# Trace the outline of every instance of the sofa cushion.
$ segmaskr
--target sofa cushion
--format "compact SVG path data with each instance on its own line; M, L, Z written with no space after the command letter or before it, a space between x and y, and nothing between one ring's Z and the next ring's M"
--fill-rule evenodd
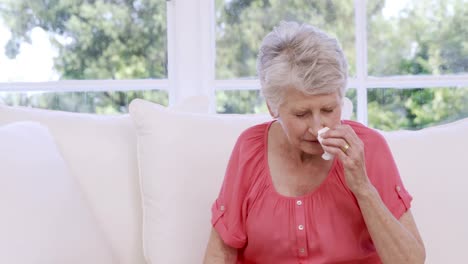
M110 242L120 263L136 264L144 262L142 251L141 232L141 210L136 153L136 137L132 122L128 115L112 116L72 113L21 107L12 107L0 105L0 125L23 120L30 120L39 122L47 127L53 136L63 157L82 189L85 196Z
M76 181L71 175L48 130L38 123L28 122L19 122L0 127L0 206L1 210L0 225L0 263L31 264L59 264L64 263L77 264L98 263L107 264L115 263L112 254L112 249L84 198Z
M210 231L210 208L219 190L230 153L237 137L248 126L271 119L265 115L256 116L238 115L208 115L184 113L170 110L156 104L136 99L130 105L130 113L136 125L138 140L138 149L143 205L143 228L144 250L146 260L150 263L170 263L174 264L201 263Z
M468 221L467 169L468 159L468 118L448 124L415 131L383 132L393 153L405 185L414 198L412 205L412 211L425 243L427 258L427 263L460 263L467 258L465 253L468 243L468 229L466 225Z

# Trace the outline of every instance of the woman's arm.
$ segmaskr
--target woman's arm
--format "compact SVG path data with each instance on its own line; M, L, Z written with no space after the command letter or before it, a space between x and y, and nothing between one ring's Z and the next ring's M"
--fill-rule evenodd
M383 263L387 264L394 263L402 264L407 263L415 264L420 263L424 263L425 259L425 251L423 242L421 238L410 210L403 214L398 221L387 208L381 199L379 194L373 186L369 186L367 190L361 191L355 194L357 200L367 227L377 251Z
M403 214L400 219L396 219L384 203L377 189L369 180L366 169L364 150L364 144L349 125L341 125L324 133L323 138L324 150L338 156L342 162L344 169L345 178L347 185L356 198L368 230L378 253L383 263L388 264L403 264L408 263L415 264L424 263L425 259L425 251L423 242L420 236L410 210ZM381 177L386 174L382 173Z
M215 229L212 229L209 241L207 247L203 264L235 264L237 261L237 249L226 245Z

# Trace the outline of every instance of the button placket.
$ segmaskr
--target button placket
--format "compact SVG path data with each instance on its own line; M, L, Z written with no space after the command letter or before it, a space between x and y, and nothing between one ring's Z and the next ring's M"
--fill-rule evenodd
M302 200L296 200L295 212L296 216L296 227L295 227L297 239L297 251L299 256L302 257L307 257L308 255L307 244L307 238L305 228L306 230L305 215L305 208Z

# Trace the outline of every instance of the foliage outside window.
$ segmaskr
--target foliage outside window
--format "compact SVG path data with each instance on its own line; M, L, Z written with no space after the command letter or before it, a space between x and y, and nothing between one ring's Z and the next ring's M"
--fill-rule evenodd
M411 0L403 1L367 0L367 7L368 75L373 76L385 77L397 75L423 75L468 74L468 2L463 0ZM263 36L268 32L281 20L293 20L309 23L318 26L338 38L341 43L350 66L350 78L355 75L356 58L354 16L354 1L332 1L322 0L316 1L298 0L292 1L270 0L234 0L230 1L216 0L217 34L217 46L216 75L218 79L243 78L254 78L256 52ZM373 89L367 86L369 126L390 131L401 128L417 129L468 117L468 88L431 88L421 87L413 89ZM258 98L258 91L217 91L218 111L222 113L242 113L261 112L266 109ZM355 90L350 90L347 95L356 100Z
M139 91L137 90L124 92L120 91L88 92L0 92L0 98L5 104L15 106L28 106L38 108L73 112L90 113L105 114L128 113L129 103L134 99L139 98L159 103L167 106L168 96L165 91L153 90L147 90Z
M10 59L14 59L20 52L22 43L31 43L31 32L39 27L46 32L57 54L54 59L53 67L60 80L89 80L158 79L167 78L166 0L137 0L123 1L91 0L81 1L59 0L48 1L28 0L0 0L0 21L4 23L12 33L4 48L5 55ZM62 94L64 93L4 93L4 101L12 103L29 103L47 108L76 111L112 113L126 111L128 99L142 96L147 99L167 105L167 93L163 91L143 92L130 91L128 92L95 92ZM86 107L80 104L87 102Z
M0 50L0 64L3 56L11 59L17 57L23 45L31 41L32 32L40 28L46 33L55 50L53 65L58 80L89 80L168 79L166 0L85 0L81 1L63 0L40 1L36 0L0 0L0 31L2 22L11 32L11 36ZM400 75L410 77L423 75L442 76L446 74L468 74L468 2L464 0L367 0L367 72L369 76L386 77ZM216 40L215 79L220 80L255 79L255 67L256 53L263 37L281 20L293 20L310 23L323 29L340 40L350 66L350 78L356 77L356 57L355 0L330 1L326 0L213 0L215 4L215 36ZM415 87L411 89L390 86L386 88L366 87L369 126L389 130L402 128L417 129L468 117L468 87ZM1 92L2 100L13 105L29 105L53 109L84 112L115 113L127 111L128 103L132 98L142 98L168 105L168 94L155 87L153 91L51 93L25 92ZM238 90L234 91L216 91L218 113L265 113L267 108L258 91ZM353 102L356 110L357 94L356 89L349 89L347 95Z

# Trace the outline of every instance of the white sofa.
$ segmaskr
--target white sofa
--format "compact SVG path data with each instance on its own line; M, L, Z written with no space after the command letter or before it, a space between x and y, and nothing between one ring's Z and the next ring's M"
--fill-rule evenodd
M16 124L21 121L32 121L36 123L23 123L20 129L31 125L34 129L27 131L49 131L70 174L76 182L77 188L51 196L49 189L55 178L46 178L35 183L35 187L21 194L21 203L12 200L8 203L0 203L4 206L22 206L30 199L32 204L38 204L35 212L28 215L31 219L16 219L17 215L3 215L0 224L9 225L4 229L21 230L27 225L31 228L38 228L47 234L51 233L50 227L36 220L43 214L52 214L53 208L43 208L44 204L37 201L35 192L47 191L48 199L64 200L63 196L79 190L82 194L81 204L86 204L89 210L84 212L82 206L72 212L59 208L63 214L77 214L72 218L74 229L83 231L80 239L68 239L69 247L78 247L82 255L60 256L74 251L54 248L60 241L60 237L51 242L51 246L42 250L43 261L32 261L37 264L48 263L81 263L111 263L133 264L146 263L200 263L210 228L210 205L218 193L229 154L238 134L250 125L268 120L267 116L214 115L186 112L202 112L205 108L200 101L171 110L142 100L137 100L131 103L130 114L110 116L61 112L0 105L0 136L11 137L10 144L15 144L15 136L1 130L7 124ZM400 131L383 133L390 145L406 187L414 197L412 209L426 245L427 263L463 263L466 259L464 252L468 244L468 195L467 189L468 139L468 118L453 123L416 131ZM32 253L37 245L48 243L47 237L40 241L26 232L9 234L19 242L13 246L8 244L12 237L0 236L0 263L26 263L34 257ZM15 190L23 187L25 182L17 183L10 175L12 159L8 162L0 160L0 184L7 182ZM16 158L28 168L26 155L41 155L41 151L26 151L22 154L18 154ZM90 212L95 220L81 220L82 216ZM90 236L92 230L100 230L100 238ZM8 245L11 254L2 253L2 245ZM32 147L24 142L24 137L17 140L23 141L22 148ZM13 194L0 194L0 199L13 199L5 196ZM34 125L42 125L46 130L35 129ZM48 171L40 176L46 177L52 173ZM92 244L92 247L81 247L82 244ZM53 188L64 188L61 183ZM90 227L91 221L96 226Z

